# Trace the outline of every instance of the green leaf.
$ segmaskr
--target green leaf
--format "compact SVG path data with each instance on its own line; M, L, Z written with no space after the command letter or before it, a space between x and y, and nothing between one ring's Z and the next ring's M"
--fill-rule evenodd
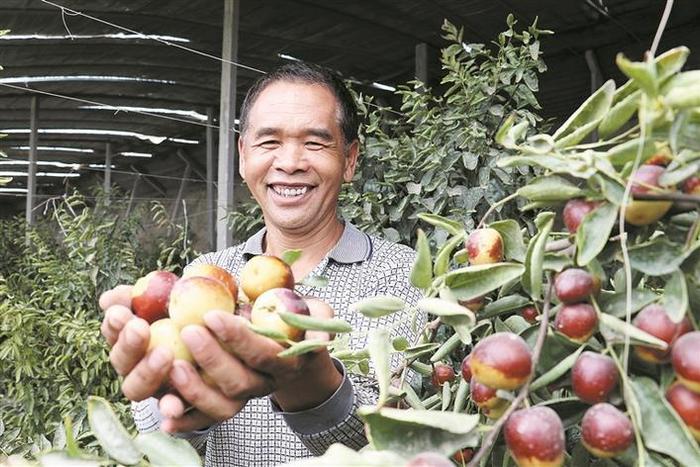
M644 92L651 97L655 97L658 92L659 82L656 69L656 65L653 61L645 62L633 62L627 59L621 52L616 57L616 63L622 72L628 77L633 80L638 87Z
M664 308L673 322L680 323L686 315L689 305L688 290L684 274L680 270L676 270L667 281L665 287L661 302Z
M582 104L554 134L553 137L555 141L562 139L576 130L592 122L598 122L603 118L610 108L615 90L615 85L613 80L608 80Z
M368 297L348 306L350 311L359 312L363 315L372 318L377 318L391 314L404 309L405 303L402 299L394 296L384 295L377 295L379 296Z
M405 359L410 360L418 357L423 355L430 354L436 349L440 347L440 343L425 343L423 344L419 344L408 348L404 351L404 355Z
M376 409L364 407L358 410L359 415L366 420L368 438L373 448L379 450L389 450L403 453L409 457L424 451L433 451L449 456L459 449L468 446L475 446L479 439L479 435L476 430L479 419L479 415L472 415L424 410L404 410L388 408Z
M459 346L461 342L460 336L458 334L454 334L448 338L438 349L431 357L430 362L435 363L441 360L447 356Z
M91 430L107 454L119 462L126 465L133 465L139 462L142 456L139 450L126 430L119 420L109 403L104 398L93 396L89 396L87 405L88 419Z
M689 177L694 175L700 171L700 161L696 161L672 170L668 169L659 177L658 183L662 186L670 186L679 184Z
M472 299L484 295L521 276L525 269L522 265L515 263L496 263L465 267L449 272L445 275L445 283L457 299Z
M281 311L278 311L278 314L285 323L296 328L304 330L312 330L323 331L331 333L345 333L352 332L352 326L344 320L337 318L328 319L316 318L316 317Z
M515 310L519 310L531 304L531 300L520 295L508 295L510 296L503 297L485 306L483 310L479 312L479 318L485 319L486 318L490 318Z
M384 405L389 395L389 388L391 381L390 357L392 350L389 333L386 328L375 328L370 332L368 346L370 355L375 371L375 377L379 386L379 393L377 405L379 407Z
M579 143L590 134L598 127L600 120L593 120L579 127L575 130L567 135L556 141L555 147L558 149L566 149L576 145Z
M282 254L281 258L286 264L290 266L300 258L302 254L302 250L298 249L292 249L288 250L285 250Z
M626 313L626 292L620 292L614 293L606 292L602 292L597 299L602 312L618 317L625 317ZM659 296L650 290L646 289L632 289L632 306L631 313L633 314L647 305L659 300Z
M420 219L436 227L443 229L452 235L464 235L464 227L460 223L455 221L435 214L427 213L421 213L416 216Z
M510 219L489 223L489 227L499 232L504 242L504 255L506 259L524 263L526 252L526 248L521 228L517 221Z
M317 288L322 288L328 286L328 279L326 276L315 275L311 276L307 276L302 280L300 284L305 286Z
M410 275L410 280L411 284L420 289L426 289L432 284L432 261L429 243L425 234L421 229L418 229L417 234L417 238L416 249L417 253Z
M621 167L628 163L633 162L636 158L639 148L641 138L636 138L615 146L611 148L606 152L606 156L610 162L612 164L616 167ZM656 146L653 139L649 138L646 138L643 145L641 157L641 161L645 161L656 152Z
M692 70L694 71L682 73L674 78L669 84L669 88L664 97L664 103L670 107L678 109L691 108L700 106L700 73L694 73L700 70Z
M664 238L658 238L648 242L635 246L629 249L630 264L632 268L639 271L652 276L658 276L670 274L677 270L685 258L682 249L677 245Z
M614 316L606 314L599 314L600 326L600 330L606 340L609 344L625 342L625 336L628 335L632 344L641 344L663 350L668 349L668 344L664 341Z
M655 59L658 77L661 82L681 70L686 62L688 56L691 50L684 46L680 46L669 50L657 56Z
M568 254L564 253L554 253L546 252L544 257L543 264L543 270L548 271L560 272L567 267L571 266L573 262L572 258Z
M281 358L296 356L308 353L324 347L328 347L331 343L327 341L321 340L304 340L300 342L295 343L288 348L278 353L277 356Z
M439 251L436 257L434 267L434 274L436 277L445 273L449 268L450 260L453 252L456 247L464 241L464 235L457 235L452 237L449 241L445 243Z
M561 377L572 368L581 353L585 349L585 345L581 345L576 351L565 358L553 367L533 381L530 387L530 391L536 391L548 385Z
M444 319L452 317L464 317L471 326L475 325L476 320L473 312L467 308L457 303L445 299L432 297L420 299L416 304L417 308L422 311L440 317Z
M598 130L601 137L604 138L612 134L626 124L637 111L639 106L641 96L641 92L637 90L624 98L624 99L614 105L601 121Z
M641 415L641 434L648 449L665 454L674 459L681 465L689 466L694 465L700 465L700 451L696 442L684 427L682 421L665 400L662 391L653 380L645 377L637 377L631 376L630 381L631 388L639 402L639 408Z
M544 176L533 179L528 185L521 188L517 191L518 195L535 202L542 201L565 201L573 198L585 196L585 192L569 181L559 176Z
M202 464L200 457L190 443L183 439L179 439L160 431L155 431L148 433L142 433L136 436L135 442L138 447L148 458L151 464L155 466L201 466Z
M543 265L546 243L550 232L553 226L555 215L551 212L543 212L538 215L535 222L538 232L529 242L524 269L521 280L524 289L536 300L540 298L542 293L543 271Z
M254 332L265 337L272 339L276 341L284 342L288 339L286 335L273 329L270 329L254 325L251 323L247 323L248 327Z
M576 233L577 263L580 266L585 266L594 259L605 247L618 218L618 207L610 203L604 203L585 215Z
M392 347L393 347L395 351L402 352L409 348L410 344L407 338L403 336L398 336L392 340Z
M523 119L515 125L513 125L515 115L511 114L499 129L495 137L495 142L507 148L516 148L518 143L525 135L529 126L529 123L527 119Z

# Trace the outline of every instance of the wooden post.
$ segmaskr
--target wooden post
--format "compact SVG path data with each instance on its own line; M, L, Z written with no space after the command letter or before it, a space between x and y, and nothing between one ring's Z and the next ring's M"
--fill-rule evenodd
M214 109L211 107L207 107L208 126L206 130L206 190L207 230L207 235L210 252L216 249L216 208L214 194L214 179L215 163L214 140Z
M111 189L111 177L112 147L110 142L107 142L105 146L105 161L104 182L104 186L105 204L108 205L110 204Z
M424 43L420 43L415 46L415 78L419 80L424 83L427 87L429 77L428 70L428 44Z
M39 108L39 100L37 96L33 96L31 99L30 122L29 161L28 169L27 186L26 211L26 222L28 227L35 223L35 218L34 211L36 192L36 182L37 162L38 140Z
M185 161L185 167L176 198L173 205L171 213L171 222L175 221L183 195L185 186L188 178L190 177L191 171L191 167L189 163Z
M235 134L233 130L236 110L237 70L230 62L237 62L240 0L224 0L224 19L222 53L222 58L229 62L222 62L219 131L218 166L217 232L216 245L218 250L232 246L232 239L227 224L226 215L234 208L234 184L237 152Z

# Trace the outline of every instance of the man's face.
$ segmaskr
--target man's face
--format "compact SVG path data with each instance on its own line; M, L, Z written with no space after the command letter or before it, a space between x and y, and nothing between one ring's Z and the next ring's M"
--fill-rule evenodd
M324 86L282 81L270 84L261 92L250 111L246 131L239 140L240 163L239 172L246 181L254 197L262 208L267 224L288 231L307 232L335 217L338 195L343 181L351 182L357 158L358 146L356 141L349 147L345 146L338 118L338 104L334 95Z

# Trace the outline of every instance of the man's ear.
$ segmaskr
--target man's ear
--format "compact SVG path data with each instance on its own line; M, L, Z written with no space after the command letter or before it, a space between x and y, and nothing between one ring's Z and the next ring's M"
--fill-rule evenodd
M245 167L244 144L244 138L240 134L237 140L238 154L238 169L241 179L245 180Z
M359 152L359 142L356 138L351 144L347 152L345 160L345 164L343 176L345 182L347 183L352 181L356 168Z

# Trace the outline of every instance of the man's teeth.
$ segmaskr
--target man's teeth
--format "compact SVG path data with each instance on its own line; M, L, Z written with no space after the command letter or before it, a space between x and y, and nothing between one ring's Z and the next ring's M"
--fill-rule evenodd
M309 187L293 188L285 188L277 186L273 186L273 190L279 195L287 197L300 196L306 193Z

